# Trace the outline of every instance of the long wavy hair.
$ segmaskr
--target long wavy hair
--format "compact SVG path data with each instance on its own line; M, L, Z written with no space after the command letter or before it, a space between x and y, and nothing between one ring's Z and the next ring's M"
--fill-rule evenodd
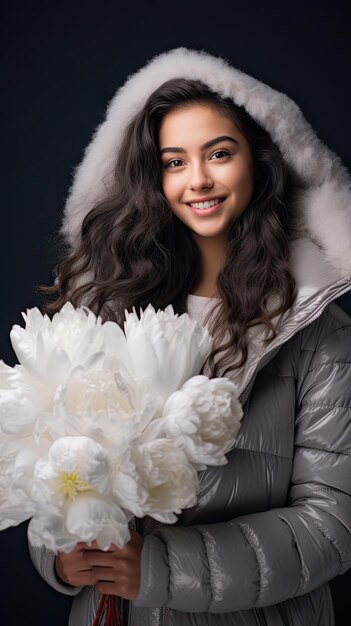
M144 106L126 127L121 147L115 163L113 186L105 199L94 206L82 221L79 245L73 250L66 250L56 268L57 276L55 285L38 287L39 292L49 297L43 306L46 313L55 313L69 299L74 306L86 305L104 320L113 320L122 326L125 310L144 308L150 303L156 308L164 308L170 303L179 314L186 311L187 296L199 280L200 254L191 232L172 212L162 188L162 165L159 147L159 130L164 117L171 111L194 104L207 104L231 119L250 144L254 163L255 176L253 195L248 206L231 227L227 245L226 262L217 279L218 298L207 320L214 340L208 363L212 377L240 367L246 362L248 351L247 331L253 326L263 324L267 344L275 337L284 312L291 306L295 298L295 282L288 263L289 245L289 213L287 203L290 187L288 170L280 152L268 133L240 106L212 91L202 81L179 78L168 80L152 93Z

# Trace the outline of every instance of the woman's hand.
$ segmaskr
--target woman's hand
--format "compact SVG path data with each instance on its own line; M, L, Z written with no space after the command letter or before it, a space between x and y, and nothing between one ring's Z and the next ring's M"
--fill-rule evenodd
M121 550L112 544L107 552L100 550L96 541L89 543L80 542L70 553L58 552L55 561L55 570L58 577L63 583L73 586L94 585L100 593L116 595L131 600L137 597L140 587L140 564L143 539L141 535L131 530L131 540Z
M55 570L58 577L63 583L73 586L90 585L94 585L98 582L93 573L92 568L87 561L86 558L88 544L80 541L70 553L60 552L59 551L55 559Z
M95 584L96 588L100 593L116 595L132 601L137 597L140 587L140 569L141 553L143 542L143 537L135 531L131 531L131 540L121 550L112 544L107 552L101 551L95 541L88 545L85 544L84 562L90 569L90 575L94 578L95 582L90 584Z

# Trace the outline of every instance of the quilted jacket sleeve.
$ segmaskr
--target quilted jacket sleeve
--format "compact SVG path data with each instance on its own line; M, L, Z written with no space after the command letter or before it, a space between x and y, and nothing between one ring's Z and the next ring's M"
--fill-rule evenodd
M75 587L65 584L59 580L55 573L55 569L54 565L55 559L55 553L44 546L40 548L32 546L29 541L29 552L33 563L38 572L47 583L56 590L64 594L73 596L78 594L83 588L82 586L77 586Z
M336 319L331 326L322 321L315 321L314 339L311 347L305 351L297 375L295 446L293 469L287 506L242 516L228 522L188 527L163 527L145 538L142 554L142 578L140 592L135 602L137 606L159 607L166 606L182 611L219 613L272 605L295 596L306 594L337 575L345 572L351 565L351 327L348 316L342 316L342 323Z

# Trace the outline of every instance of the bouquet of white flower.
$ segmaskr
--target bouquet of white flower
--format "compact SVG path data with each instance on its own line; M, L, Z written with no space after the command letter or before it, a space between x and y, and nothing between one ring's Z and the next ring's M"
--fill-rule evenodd
M52 319L33 308L24 313L25 327L13 326L10 337L20 364L12 368L0 361L0 530L31 518L28 530L30 542L36 546L44 545L54 551L71 551L78 541L88 542L96 540L101 550L107 550L112 542L121 548L129 539L128 518L148 515L162 522L173 523L181 510L195 504L199 486L197 470L226 463L225 453L233 446L240 424L242 412L234 383L225 378L210 379L198 374L209 352L211 339L207 330L184 314L178 317L171 306L157 313L150 304L139 318L135 312L127 313L123 331L115 322L103 322L85 307L76 309L68 302Z

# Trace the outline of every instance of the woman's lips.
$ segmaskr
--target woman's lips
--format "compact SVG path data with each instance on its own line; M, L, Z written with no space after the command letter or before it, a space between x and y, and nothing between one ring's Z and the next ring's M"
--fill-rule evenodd
M191 211L197 215L202 216L206 216L211 215L220 209L220 208L224 202L225 198L224 199L219 202L219 203L208 208L200 209L193 207L189 204L187 204Z

